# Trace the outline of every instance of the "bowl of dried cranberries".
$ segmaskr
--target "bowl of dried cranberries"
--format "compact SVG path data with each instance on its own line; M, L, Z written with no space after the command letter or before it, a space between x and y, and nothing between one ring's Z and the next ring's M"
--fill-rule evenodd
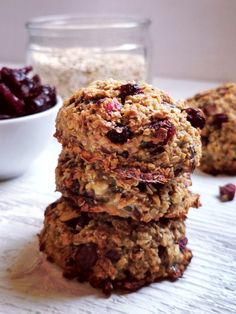
M23 68L15 69L4 67L0 69L0 146L1 150L0 157L0 180L3 180L19 176L24 173L31 164L46 147L52 138L54 131L54 124L57 112L62 104L61 98L57 96L55 88L47 85L43 85L40 78L37 74L31 76L32 67L28 66Z

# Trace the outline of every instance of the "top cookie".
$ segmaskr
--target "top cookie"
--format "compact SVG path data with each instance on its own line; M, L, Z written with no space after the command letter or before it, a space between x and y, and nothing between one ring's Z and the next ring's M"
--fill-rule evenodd
M55 135L61 144L75 153L79 153L81 157L88 162L102 161L103 165L106 170L116 171L125 178L135 178L140 181L165 183L174 177L185 172L191 172L199 163L201 152L200 134L199 129L204 125L204 119L199 110L193 115L189 115L183 103L176 103L164 92L143 83L138 85L134 82L109 80L107 81L98 81L86 88L79 89L72 97L65 101L57 116L56 125L57 130Z
M229 83L216 88L195 95L194 97L187 100L187 104L196 108L200 108L205 113L206 119L206 124L202 131L202 136L203 154L200 167L203 171L213 174L225 174L236 175L236 135L235 131L236 117L236 83Z

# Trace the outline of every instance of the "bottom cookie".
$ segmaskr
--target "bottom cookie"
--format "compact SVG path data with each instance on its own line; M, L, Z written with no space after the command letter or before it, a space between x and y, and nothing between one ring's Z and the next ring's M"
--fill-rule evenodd
M184 271L191 259L192 255L190 250L186 248L187 240L185 236L185 228L184 221L180 219L166 219L162 218L159 222L139 223L131 219L127 219L101 214L80 213L68 200L62 198L48 206L45 212L45 216L44 227L39 237L40 246L40 250L46 254L49 260L59 265L63 270L64 276L68 278L76 278L80 281L87 281L94 287L102 289L104 293L108 294L115 289L122 289L130 291L136 290L147 284L157 281L164 278L176 279L182 276Z

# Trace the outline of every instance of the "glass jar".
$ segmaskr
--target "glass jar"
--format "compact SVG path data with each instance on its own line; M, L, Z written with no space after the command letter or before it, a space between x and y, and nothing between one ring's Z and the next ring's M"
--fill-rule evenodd
M146 19L137 18L105 17L58 16L50 16L33 19L27 23L29 38L27 53L27 64L33 65L34 72L40 75L44 83L56 86L58 93L63 97L68 97L77 89L82 86L86 86L95 80L111 78L121 80L150 81L150 49L148 29L149 29L150 21Z

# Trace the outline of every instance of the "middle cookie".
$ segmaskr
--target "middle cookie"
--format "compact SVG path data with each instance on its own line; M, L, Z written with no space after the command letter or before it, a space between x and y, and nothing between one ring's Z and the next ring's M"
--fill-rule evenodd
M132 178L125 179L112 172L108 173L103 169L99 163L90 164L81 159L78 155L69 151L63 150L59 157L58 164L56 171L56 184L57 190L61 192L63 196L69 198L85 212L107 212L108 214L123 217L130 217L136 220L147 222L154 220L158 220L163 216L167 218L184 217L186 216L190 207L199 207L199 196L188 190L188 188L191 184L190 174L185 174L174 179L167 184L163 185L159 183L149 183L141 182Z

